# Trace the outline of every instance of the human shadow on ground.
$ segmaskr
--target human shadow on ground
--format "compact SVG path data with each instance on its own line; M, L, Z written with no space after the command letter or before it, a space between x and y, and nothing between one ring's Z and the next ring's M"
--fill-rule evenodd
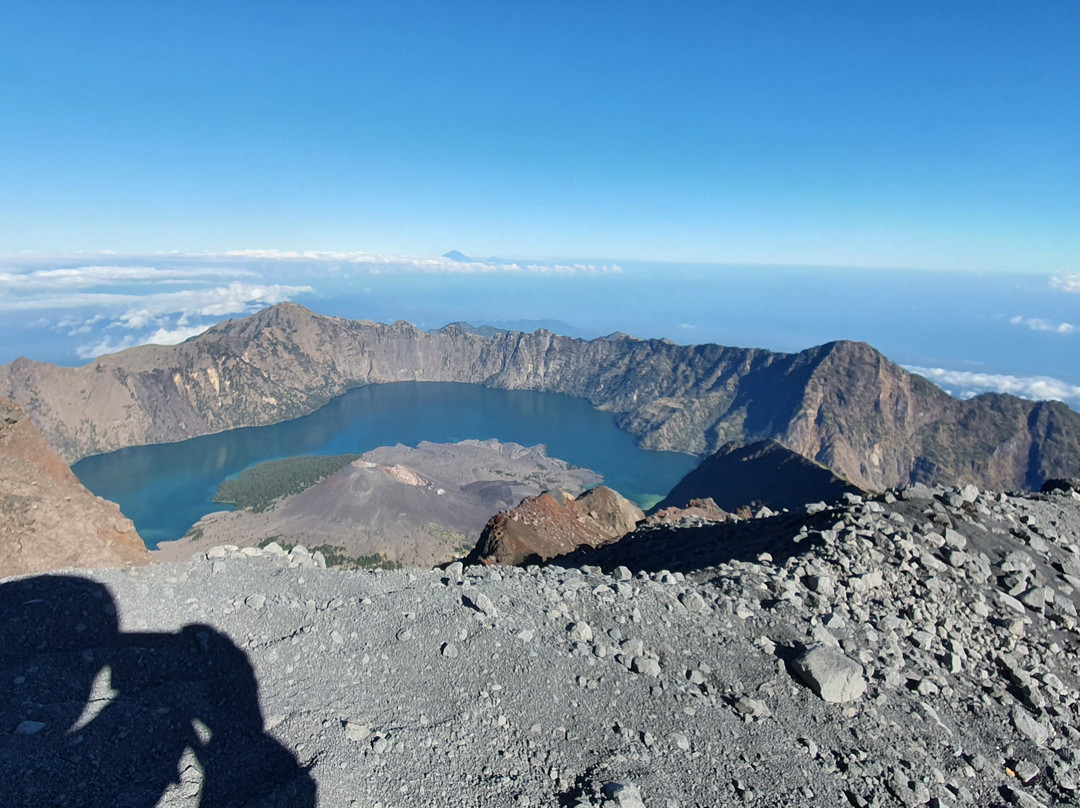
M131 808L156 805L169 787L180 804L214 808L241 806L314 808L317 787L308 770L286 748L264 732L257 683L248 656L214 627L192 624L174 633L120 632L113 598L105 585L75 576L44 575L0 584L0 804L24 807L67 805Z

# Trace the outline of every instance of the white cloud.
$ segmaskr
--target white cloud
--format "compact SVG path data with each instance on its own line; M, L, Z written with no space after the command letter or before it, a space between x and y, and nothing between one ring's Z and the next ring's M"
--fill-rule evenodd
M212 326L210 324L177 328L170 330L161 327L142 342L147 343L161 345L175 345L202 333Z
M113 324L133 329L146 327L154 321L154 316L149 310L142 308L143 309L130 310L124 313L120 316L119 321Z
M341 251L287 251L272 249L248 249L213 253L161 253L154 255L99 253L102 263L62 267L63 259L35 259L29 263L18 260L16 268L0 267L0 289L33 298L40 294L54 301L63 291L101 289L122 286L209 284L226 280L250 280L279 269L293 277L298 272L341 275L344 267L352 273L378 275L411 273L440 274L523 274L562 276L622 273L622 268L616 264L518 262L493 260L455 260L443 257L430 258ZM119 265L119 261L128 261L131 265Z
M57 331L66 332L67 336L77 336L90 333L97 324L106 318L102 313L89 318L73 317L66 317L54 324L50 323L46 320L41 321L41 325L52 328Z
M199 267L173 266L168 267L94 265L85 266L30 270L9 270L0 272L0 289L29 292L63 289L84 289L125 284L158 283L178 284L242 276L247 277L257 276L256 271L232 268L226 269Z
M1056 276L1051 279L1050 284L1053 288L1072 293L1080 293L1080 273L1076 273L1063 276Z
M0 298L0 310L75 308L96 308L99 312L88 318L69 316L60 319L54 327L72 337L109 329L120 328L132 332L121 338L101 335L74 348L77 357L86 359L148 343L169 345L178 343L205 330L216 321L230 315L244 315L312 291L310 286L264 285L235 281L223 286L189 289L140 295L91 292L72 292L26 300Z
M1030 400L1059 400L1074 406L1080 405L1080 387L1056 378L1045 376L1019 376L912 366L904 366L908 370L931 380L956 397L967 398L986 392L1006 393Z
M142 294L89 292L70 292L32 297L0 297L0 310L66 309L84 307L111 309L127 308L120 320L133 322L135 327L146 324L152 316L172 313L207 316L245 313L261 307L289 300L296 296L315 291L309 286L251 284L238 281L234 281L224 286Z
M1051 321L1041 318L1024 318L1019 316L1015 316L1010 319L1010 323L1016 325L1022 325L1032 330L1047 332L1065 335L1074 333L1080 329L1078 326L1064 322L1055 324Z
M84 359L92 359L104 354L112 353L145 344L168 345L175 345L204 332L211 327L212 323L193 326L179 326L175 328L160 327L151 333L146 333L142 335L128 334L119 339L106 336L94 342L84 344L76 347L75 352L78 357Z
M104 354L115 353L133 347L138 343L133 335L128 335L114 342L109 336L97 342L77 346L75 350L77 357L84 359L93 359Z

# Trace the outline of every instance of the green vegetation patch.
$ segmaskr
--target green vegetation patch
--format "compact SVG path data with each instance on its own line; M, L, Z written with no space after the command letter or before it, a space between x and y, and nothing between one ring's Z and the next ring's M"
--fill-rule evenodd
M266 510L278 499L300 493L325 479L361 456L357 454L330 456L301 456L264 462L242 472L236 478L227 480L220 484L213 498L215 502L235 505L237 509L258 513Z

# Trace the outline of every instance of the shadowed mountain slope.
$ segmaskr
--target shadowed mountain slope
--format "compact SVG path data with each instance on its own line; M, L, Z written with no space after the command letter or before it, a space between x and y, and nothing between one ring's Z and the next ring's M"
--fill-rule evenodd
M785 508L795 510L810 502L836 502L845 492L860 493L860 489L839 478L826 467L796 453L772 439L745 445L735 442L728 443L685 476L655 508L682 507L692 500L711 498L722 510L735 511L742 507L764 505L776 510Z
M428 334L403 321L388 325L316 315L298 304L284 303L243 319L224 322L178 346L144 346L101 358L81 368L63 368L21 358L0 368L0 393L20 402L66 461L139 443L169 442L236 427L273 423L311 412L353 386L400 381L450 381L562 393L588 400L597 408L615 413L617 425L634 435L643 447L707 454L731 440L774 439L865 489L879 489L909 481L964 482L1005 489L1037 486L1045 477L1080 475L1080 415L1057 403L1032 403L1008 396L983 396L967 401L956 400L924 379L907 372L864 343L836 342L792 354L710 345L684 346L665 341L622 337L584 341L539 330L532 333L509 332L483 337L450 326Z

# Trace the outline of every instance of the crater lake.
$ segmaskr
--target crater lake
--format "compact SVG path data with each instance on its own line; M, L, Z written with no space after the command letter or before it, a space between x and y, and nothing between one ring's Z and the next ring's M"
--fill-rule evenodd
M264 461L295 456L362 453L381 446L400 444L414 447L421 441L444 443L490 438L530 446L544 443L549 456L599 472L607 485L647 509L660 499L698 462L696 457L680 453L644 450L636 446L633 437L616 426L613 414L595 410L587 401L553 393L497 390L469 384L434 382L404 382L356 387L308 415L272 425L231 430L174 443L136 446L82 459L71 468L92 493L118 503L151 550L160 542L178 539L206 513L230 508L211 499L222 481Z

